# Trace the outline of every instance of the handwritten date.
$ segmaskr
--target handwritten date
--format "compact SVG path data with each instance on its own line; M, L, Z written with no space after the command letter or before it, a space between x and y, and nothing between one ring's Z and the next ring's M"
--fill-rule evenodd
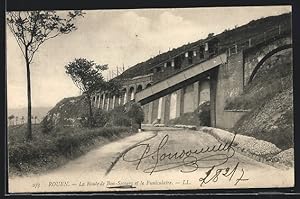
M218 168L218 169L214 166L213 166L206 172L206 176L204 177L199 178L200 186L204 185L202 184L207 184L211 182L217 182L219 179L221 177L228 178L230 182L231 181L235 175L238 169L239 163L239 161L232 170L230 167L222 168ZM234 185L236 185L241 181L245 181L249 180L248 178L244 178L244 171L245 170L241 169L241 173L238 178L235 178L235 181L236 180Z

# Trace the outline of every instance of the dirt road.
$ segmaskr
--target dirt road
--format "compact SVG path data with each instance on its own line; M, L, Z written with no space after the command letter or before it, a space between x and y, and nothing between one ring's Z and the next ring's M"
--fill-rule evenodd
M34 175L26 177L15 177L9 180L9 192L33 192L90 191L140 190L175 189L231 188L266 187L283 187L293 185L293 169L287 170L281 170L254 160L238 153L234 149L230 147L230 142L226 145L220 143L212 136L200 131L195 131L179 129L162 129L155 131L145 131L123 139L116 141L95 149L57 169L41 175Z

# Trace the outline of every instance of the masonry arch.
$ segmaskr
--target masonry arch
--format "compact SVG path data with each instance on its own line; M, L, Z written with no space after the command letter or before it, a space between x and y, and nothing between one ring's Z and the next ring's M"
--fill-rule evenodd
M137 88L136 92L139 92L143 90L143 86L142 85L138 85Z
M120 104L121 105L122 105L126 103L127 101L127 88L125 87L121 90L120 99L121 97Z
M100 108L102 108L102 106L104 98L104 94L103 93L99 95L98 98L98 105L96 105Z
M146 86L146 88L150 87L151 85L151 83L148 83Z
M133 86L129 88L129 100L133 100L135 96L135 88Z
M265 61L273 55L279 52L287 49L292 48L292 44L288 44L280 46L279 47L274 49L265 55L258 63L255 67L250 76L249 81L248 79L248 84L251 83L258 71L261 67Z

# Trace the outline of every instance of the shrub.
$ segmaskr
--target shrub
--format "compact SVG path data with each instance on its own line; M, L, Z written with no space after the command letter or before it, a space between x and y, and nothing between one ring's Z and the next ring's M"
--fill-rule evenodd
M132 118L133 121L138 124L142 123L144 120L144 113L141 106L139 105L141 104L136 103L132 103L127 112L128 117L131 118Z
M109 119L106 125L104 126L123 126L127 127L131 126L131 122L130 119L126 113L125 107L124 106L120 106L118 107L117 107L111 111L110 110L109 116L108 114Z
M198 111L196 111L194 112L184 113L178 117L174 119L169 120L168 123L168 124L173 125L178 125L176 124L182 125L180 124L187 125L194 125L198 126L200 125L199 114L198 116Z
M140 128L140 125L144 119L144 113L141 107L138 103L130 103L125 106L121 106L117 107L111 111L109 113L108 117L109 119L106 125L104 126L123 126L127 127L131 126L134 128Z
M58 138L56 141L56 146L59 151L61 151L62 154L67 157L72 156L74 149L75 149L79 146L82 141L80 138L81 138L81 136L63 135L63 136Z
M210 126L210 119L211 121L210 114L210 101L207 101L203 103L198 107L197 112L198 110L198 116L200 121L200 125L203 126Z
M53 120L47 116L42 120L41 125L43 134L44 133L50 133L54 128L55 127L54 124Z
M94 109L93 118L93 127L102 127L108 122L109 118L109 114L105 111L101 109L96 109L95 111Z
M132 122L131 124L134 128L136 126L137 128L141 128L141 124L144 120L144 113L142 107L141 108L140 104L136 103L132 103L129 108L126 114L127 114L129 118L130 118Z
M227 98L225 105L225 109L229 110L236 109L252 109L264 103L272 98L276 94L284 91L287 89L292 87L292 69L291 64L292 56L290 51L284 53L281 57L281 61L275 60L268 64L273 67L269 69L264 65L269 61L271 61L272 57L267 60L266 63L261 67L253 80L250 84L245 85L244 92L239 96Z
M82 115L79 119L80 126L86 128L90 127L89 119L86 115Z
M116 139L128 134L131 130L127 127L111 127L109 128L97 128L89 129L83 128L79 129L73 128L65 128L55 134L43 134L37 131L33 140L29 142L25 142L20 139L16 139L17 141L9 143L8 147L9 151L9 172L19 173L23 174L27 172L38 171L42 168L51 168L59 166L60 162L57 161L61 159L66 160L74 158L90 149L96 139L105 141ZM19 135L19 132L10 132L10 136Z

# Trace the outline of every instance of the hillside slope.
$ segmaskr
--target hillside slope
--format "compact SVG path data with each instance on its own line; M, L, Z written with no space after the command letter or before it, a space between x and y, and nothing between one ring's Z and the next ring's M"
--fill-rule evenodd
M74 126L79 126L81 117L84 117L88 115L88 108L87 110L88 105L86 101L83 96L77 96L79 97L75 97L65 98L63 99L59 102L49 111L44 119L48 121L52 121L54 125L65 126L71 126L76 125Z
M261 18L256 20L253 20L246 24L235 28L231 30L227 29L223 31L223 32L219 34L214 36L220 41L219 46L226 49L231 45L246 38L254 36L258 34L263 34L264 32L268 32L268 30L276 28L279 24L283 28L289 29L291 26L291 13L286 13L281 15L275 16L270 16L265 18ZM138 76L146 75L151 73L150 68L156 65L165 61L171 57L178 55L206 40L210 38L208 36L207 38L203 38L197 41L192 42L179 47L168 51L158 55L143 62L137 64L131 67L115 78L122 79L129 79Z
M281 149L287 149L293 147L293 98L292 69L292 50L285 50L274 55L267 60L262 66L262 67L258 72L251 84L246 87L244 93L240 96L230 100L227 104L227 109L250 109L251 111L243 116L236 124L233 129L236 133L252 136L256 138L271 142Z

